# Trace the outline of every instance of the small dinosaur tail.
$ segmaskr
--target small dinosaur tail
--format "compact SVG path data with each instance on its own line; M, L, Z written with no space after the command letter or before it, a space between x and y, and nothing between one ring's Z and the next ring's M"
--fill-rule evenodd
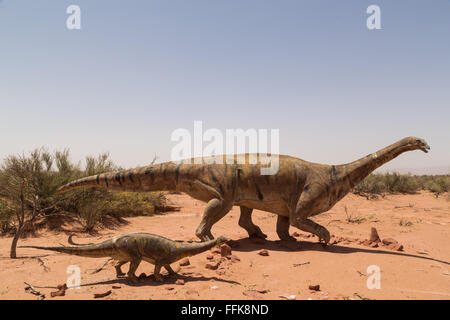
M18 248L33 248L37 249L54 251L68 254L86 257L110 257L113 252L114 254L114 248L110 242L105 242L97 244L92 245L72 246L61 246L57 247L51 246L18 246Z

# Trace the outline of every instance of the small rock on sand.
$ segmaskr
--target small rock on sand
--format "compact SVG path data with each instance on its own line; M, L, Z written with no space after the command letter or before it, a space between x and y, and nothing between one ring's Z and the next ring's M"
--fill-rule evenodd
M94 294L94 298L100 298L105 297L111 294L112 292L113 291L109 290L106 292L102 293L98 293Z
M372 227L371 230L370 236L369 240L372 242L377 242L375 243L381 242L381 240L376 229L377 228Z
M177 279L175 283L177 285L184 285L185 283L186 282L182 279Z
M397 243L399 242L392 238L386 238L382 240L382 243L386 245L390 245L396 243Z
M220 261L212 261L214 262L210 262L205 265L205 267L206 269L215 270L219 267L220 263Z
M216 247L212 249L211 248L211 253L214 254L220 254L221 253L221 249L220 248L216 248Z
M221 256L224 257L230 256L232 252L232 250L230 246L226 244L222 244L220 247L221 252Z
M181 266L186 266L190 265L190 262L188 258L185 258L183 259L179 262L180 267Z
M318 285L309 285L309 289L315 291L319 291L320 289L320 285L316 284Z
M259 255L264 256L269 256L269 252L265 249L261 250L258 252Z
M208 254L206 257L207 260L211 260L215 257L211 254Z

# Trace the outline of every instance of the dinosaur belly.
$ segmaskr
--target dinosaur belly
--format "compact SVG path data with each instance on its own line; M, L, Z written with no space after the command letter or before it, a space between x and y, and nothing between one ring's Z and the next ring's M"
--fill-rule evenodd
M259 210L273 213L284 216L289 216L289 211L285 203L281 201L265 201L245 200L241 200L239 201L234 203L234 205L239 206L244 206L250 208Z

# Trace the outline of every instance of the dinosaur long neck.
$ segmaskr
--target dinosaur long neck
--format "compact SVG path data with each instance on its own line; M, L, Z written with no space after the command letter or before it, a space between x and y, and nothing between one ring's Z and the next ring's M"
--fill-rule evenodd
M407 151L415 150L418 148L410 143L410 138L405 138L374 153L367 155L367 156L353 162L347 164L335 166L336 170L336 181L348 188L347 192L349 191L366 177L375 170L387 162L395 158L399 155Z

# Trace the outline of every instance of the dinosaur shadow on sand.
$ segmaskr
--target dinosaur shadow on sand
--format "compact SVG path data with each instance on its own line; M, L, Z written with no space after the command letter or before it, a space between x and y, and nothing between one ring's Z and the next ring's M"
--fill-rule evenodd
M181 279L185 282L206 281L214 280L218 282L222 282L232 284L236 284L240 285L240 283L235 281L222 279L221 278L200 276L196 277L188 275L177 274L175 275L164 275L164 282L159 282L154 279L153 275L148 276L144 278L140 278L140 281L137 283L131 283L126 277L122 277L103 281L87 283L81 285L81 287L85 286L102 285L108 285L121 284L134 287L147 286L159 286L171 284L175 284L177 280Z
M422 256L403 252L374 249L369 249L345 246L336 244L334 245L329 245L325 247L320 242L298 241L287 241L279 240L275 241L250 238L241 238L243 239L233 240L228 243L235 252L247 252L265 249L275 251L300 252L301 251L320 251L339 254L348 254L360 252L374 254L383 254L392 255L400 257L408 257L429 260L445 264L450 266L450 262L441 260L435 258Z

